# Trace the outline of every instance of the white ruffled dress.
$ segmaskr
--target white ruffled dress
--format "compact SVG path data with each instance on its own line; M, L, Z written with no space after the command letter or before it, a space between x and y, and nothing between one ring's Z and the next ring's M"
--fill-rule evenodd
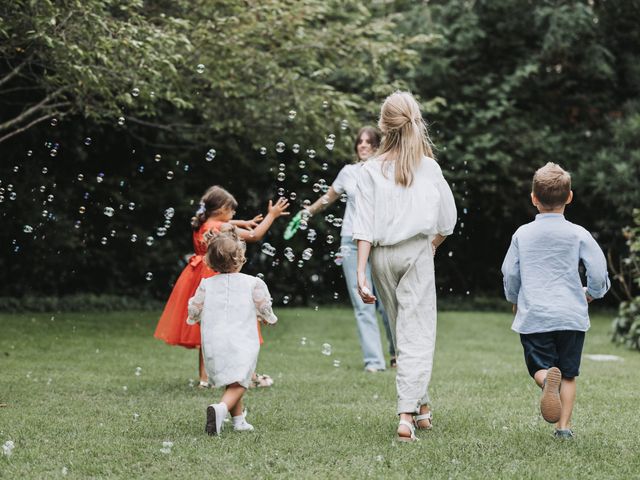
M201 323L202 348L205 367L210 382L219 387L237 383L248 388L257 363L260 346L257 325L257 318L272 325L278 321L272 310L272 301L266 284L259 278L241 273L222 273L202 280L195 294L189 301L187 324Z

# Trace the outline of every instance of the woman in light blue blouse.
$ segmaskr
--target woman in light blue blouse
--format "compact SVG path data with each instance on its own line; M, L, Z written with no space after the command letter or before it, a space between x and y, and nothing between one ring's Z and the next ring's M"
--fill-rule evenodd
M340 254L342 258L342 264L343 272L356 319L360 343L363 353L365 370L369 372L381 371L385 369L385 363L376 314L376 306L382 315L388 341L391 367L395 367L396 361L395 352L387 315L381 303L374 305L368 305L363 302L357 292L357 278L356 274L357 260L357 247L352 238L352 227L353 223L357 178L360 169L366 160L374 154L380 143L380 135L376 128L370 127L364 127L359 130L354 147L357 158L356 162L343 167L327 192L318 200L306 209L310 215L317 213L333 203L343 195L346 195L346 206L342 225ZM369 281L371 285L370 273L368 269Z

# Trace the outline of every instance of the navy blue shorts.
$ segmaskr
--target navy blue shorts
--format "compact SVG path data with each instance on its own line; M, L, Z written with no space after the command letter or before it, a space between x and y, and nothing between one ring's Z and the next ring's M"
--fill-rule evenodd
M563 377L570 378L578 376L585 335L583 331L554 331L550 332L527 334L520 334L521 342L523 346L525 360L529 373L533 377L538 370L556 367L560 369Z

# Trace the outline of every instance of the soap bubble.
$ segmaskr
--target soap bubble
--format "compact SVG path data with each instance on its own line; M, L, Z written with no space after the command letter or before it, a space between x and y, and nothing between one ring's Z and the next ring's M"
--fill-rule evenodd
M285 180L286 176L284 172L279 172L277 176L277 180L279 181L283 181Z
M313 254L313 249L309 248L307 248L303 250L302 257L303 260L306 261L310 260Z
M170 207L165 210L164 215L165 219L169 220L173 217L175 213L175 209L172 207Z
M332 151L334 148L335 144L335 140L328 138L325 142L325 146L328 150Z
M112 217L113 217L114 213L114 209L111 207L105 207L104 212L103 212L105 216Z
M137 236L136 234L132 234L130 238L130 240L133 244L134 243L137 241Z
M324 171L328 170L328 162L327 164L326 162L322 164L321 169Z
M327 235L326 239L326 243L328 244L332 244L334 241L334 237L331 235Z
M153 245L154 241L154 237L150 236L149 235L146 239L146 244L149 246Z
M296 154L299 153L300 149L300 145L298 144L293 144L292 147L292 152Z
M84 175L81 173L77 175L77 180L79 181L83 181L84 179Z
M309 176L305 174L304 173L301 177L301 182L307 184L309 180Z
M164 441L162 444L162 449L161 447L160 452L164 454L168 454L171 453L173 445L174 445L173 442L169 441Z
M343 222L343 219L341 218L335 218L333 221L333 225L336 227L341 227Z
M449 257L452 257L453 255L453 251L449 251L448 254Z
M324 109L328 109L329 107L329 102L326 100L325 99L322 103L322 108Z
M154 157L155 162L160 162L162 158L161 154L156 154Z
M54 195L51 194L47 196L47 200L49 203L53 202L54 198Z
M279 187L277 190L277 191L278 196L282 196L281 197L285 195L285 189L283 187Z
M334 359L333 362L333 366L337 368L340 367L341 361L337 359Z
M293 109L288 112L288 119L290 120L294 120L297 114L297 112Z
M140 90L137 88L133 88L131 92L131 95L134 97L138 97L140 93Z
M300 160L298 164L298 165L300 169L304 169L306 166L306 162L304 160Z
M302 337L300 341L300 344L304 346L305 345L307 344L307 339L306 337Z
M139 367L136 367L135 371L135 375L137 376L141 376L142 370L142 368L138 366Z
M291 192L289 197L291 201L295 201L297 197L297 193L295 192Z
M307 240L311 241L309 242L313 242L316 240L317 236L317 232L313 229L309 229L308 233L307 234Z
M84 144L87 146L90 146L92 142L92 139L90 137L86 137L84 140Z
M276 152L281 153L283 153L285 150L285 143L283 142L278 142L275 148Z
M266 155L267 151L266 147L262 147L259 149L259 153L262 155Z
M51 157L55 157L56 156L58 152L57 149L53 148L54 149L51 149L49 153Z
M334 292L333 295L334 300L338 300L339 298L339 294L338 292Z
M50 122L50 125L53 126L57 126L58 122L58 119L56 118L52 118Z
M269 256L274 256L276 251L275 247L274 247L270 244L266 242L262 245L261 249L262 253Z
M196 66L196 69L197 73L202 74L204 72L205 68L204 64L200 63Z
M283 253L285 257L289 262L293 262L295 260L295 256L291 247L286 247Z
M341 194L340 200L342 203L346 203L348 199L348 197L345 193Z
M332 353L332 346L328 343L323 343L322 347L322 351L321 353L326 356L330 356Z
M320 191L321 187L318 183L314 183L312 189L315 193L318 193Z
M28 234L33 232L33 227L29 225L25 225L23 228L24 233L26 233Z
M309 149L307 152L308 157L311 159L315 158L316 154L316 151L313 149Z
M100 242L102 245L106 245L108 243L108 239L106 237L102 237L100 241Z
M135 204L134 202L129 202L128 207L128 209L132 211L134 210L136 205Z
M286 294L283 298L283 304L285 305L289 303L290 299L291 298L287 295Z
M303 260L299 260L297 263L298 268L303 268L304 264L304 261Z
M7 440L3 445L2 450L3 448L3 454L8 457L12 455L15 445L13 441L11 440Z
M168 180L172 180L174 177L174 172L172 171L168 171L166 175L166 177Z
M78 210L80 214L84 214L86 210L87 209L83 206L79 207L79 210Z
M286 167L284 163L280 163L278 167L279 172L280 171L284 171Z
M207 155L206 153L205 159L207 162L211 162L215 157L217 152L216 151L216 150L212 148L213 149L208 150Z
M165 227L158 227L156 230L156 234L158 237L162 237L166 235L167 231Z
M340 122L340 126L341 130L346 130L348 128L349 124L349 122L345 119L344 119Z
M125 123L125 118L123 116L119 116L121 117L118 117L117 123L119 126L123 126Z

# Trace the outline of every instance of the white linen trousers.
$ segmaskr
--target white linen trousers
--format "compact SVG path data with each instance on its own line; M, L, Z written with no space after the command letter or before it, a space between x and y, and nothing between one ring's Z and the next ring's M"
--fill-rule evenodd
M379 296L387 312L396 349L397 359L396 385L397 389L397 413L418 413L421 405L430 403L428 388L432 371L435 346L437 317L436 312L436 294L434 264L431 237L421 234L394 245L373 247L370 256L373 279Z

